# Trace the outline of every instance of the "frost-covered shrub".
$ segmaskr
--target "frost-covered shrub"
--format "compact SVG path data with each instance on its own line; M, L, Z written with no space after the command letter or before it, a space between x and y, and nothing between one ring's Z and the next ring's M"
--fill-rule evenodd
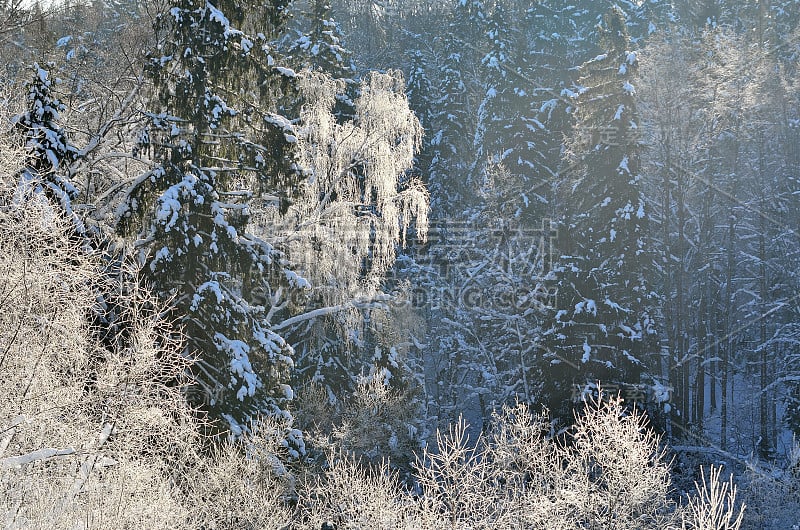
M429 514L442 514L450 522L447 527L508 528L521 524L524 528L670 528L675 518L675 506L668 500L669 470L656 436L646 429L646 421L641 415L626 412L619 400L614 399L590 404L565 440L548 437L549 422L547 417L533 415L525 404L503 409L494 419L489 433L474 444L468 443L463 426L438 437L438 452L427 453L419 468L420 483L425 494L422 509Z
M744 515L743 508L736 509L736 487L731 476L727 482L722 482L720 478L721 468L711 467L707 481L704 471L701 468L701 483L696 483L697 496L690 497L683 520L683 530L737 530L741 527Z
M355 391L349 398L332 401L325 388L320 385L311 385L298 400L298 418L308 430L308 437L318 449L336 448L378 466L385 459L389 459L393 468L402 470L406 475L410 474L411 466L421 445L418 412L412 390L393 390L387 382L381 369L375 368L371 376L359 376Z
M413 500L402 492L396 476L385 463L373 470L349 456L341 456L333 459L326 473L310 483L303 493L300 500L304 508L302 515L304 528L313 529L323 528L323 523L328 523L338 530L358 530L362 529L385 530L424 528L416 521L413 509Z
M586 497L589 502L578 502L574 509L586 520L603 522L603 528L635 528L660 527L675 507L667 500L670 487L669 465L664 450L660 449L658 437L648 427L646 418L635 410L628 412L623 407L621 400L611 399L590 405L582 416L578 417L571 436L575 446L568 447L568 460L577 463L575 486L586 489Z
M179 472L196 456L197 424L181 393L180 384L187 363L179 355L174 330L159 317L161 309L140 285L105 283L104 287L116 293L117 323L126 330L124 339L100 346L90 326L97 285L105 282L97 260L72 238L74 225L34 194L9 200L17 189L15 159L4 159L0 168L0 334L0 458L0 519L4 528L121 528L139 526L150 528L179 528L185 511L168 474Z
M291 522L292 512L286 499L291 492L293 477L284 467L276 455L285 454L285 426L268 417L252 427L247 434L236 441L218 446L189 473L182 479L186 493L184 504L189 511L188 528L221 529L241 528L266 529L285 528Z
M744 516L744 528L760 528L772 530L800 528L800 446L795 442L791 451L787 456L787 464L785 469L779 469L761 465L757 462L748 466L742 480L741 494L747 506Z
M657 436L648 430L644 416L626 410L619 399L589 403L567 438L551 437L548 417L532 414L526 405L505 408L495 416L489 431L473 442L468 438L466 425L462 420L437 436L437 448L425 452L418 462L415 493L404 490L387 465L371 468L351 458L336 459L327 473L300 496L308 528L317 528L327 520L337 528L494 529L645 529L676 530L680 529L729 530L740 528L741 516L735 507L735 488L719 481L719 470L712 470L685 507L670 500L670 468Z
M345 449L367 457L374 463L387 457L401 467L412 461L414 453L419 449L417 409L413 407L413 390L393 390L383 376L384 372L379 369L369 377L362 378L349 404L345 407L342 426L335 430L334 435Z

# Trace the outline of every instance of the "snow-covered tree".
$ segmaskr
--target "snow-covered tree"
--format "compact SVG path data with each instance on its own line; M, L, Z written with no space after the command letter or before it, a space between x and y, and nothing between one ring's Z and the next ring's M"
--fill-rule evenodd
M438 349L436 378L439 382L440 402L436 404L446 417L453 418L466 411L480 416L470 421L477 426L487 425L492 413L502 405L518 399L533 403L540 394L541 377L537 370L539 322L550 300L542 281L550 265L550 229L535 228L518 221L508 203L508 191L503 187L515 185L514 179L504 166L487 167L490 176L481 194L480 211L471 218L472 223L441 227L441 246L430 250L441 265L438 291L449 294L436 297L443 317L432 340Z
M67 217L73 219L76 230L83 231L83 225L73 211L72 203L79 195L78 189L73 185L67 168L77 155L77 149L71 145L64 130L59 122L64 106L54 92L54 82L48 69L33 64L34 78L25 85L27 110L13 119L14 127L22 139L26 156L17 192L19 200L23 200L23 196L32 193L39 193L46 197L54 207L60 208Z
M657 242L655 249L658 257L654 266L659 276L656 288L663 296L661 329L663 344L668 345L671 358L669 379L674 389L672 403L676 434L690 421L691 411L689 396L691 358L689 353L691 329L689 307L692 259L696 245L696 231L692 213L700 209L694 207L693 198L700 195L696 188L700 184L693 176L697 161L704 158L699 148L704 130L701 117L692 101L699 96L692 81L695 70L691 65L690 48L695 46L680 36L663 32L651 39L641 53L642 68L638 69L636 83L640 93L638 101L641 114L641 126L647 146L643 155L643 171L647 176L645 184L657 200L652 206L650 234Z
M469 111L469 90L462 62L467 59L464 54L445 44L445 57L439 73L435 78L436 90L431 102L432 114L426 137L426 148L431 151L428 175L434 205L446 212L451 212L466 201L466 193L464 179L469 165L469 161L456 155L465 147L465 139L470 138L474 117Z
M282 97L290 94L295 72L281 66L269 40L282 26L286 3L277 0L257 7L231 0L216 2L181 0L157 18L156 28L162 36L157 50L149 58L148 73L157 89L147 114L148 126L141 134L140 150L153 157L154 167L133 181L118 212L120 230L138 237L135 242L147 276L157 294L170 302L188 338L186 355L195 356L193 402L206 408L216 419L224 419L234 433L242 432L258 414L288 417L287 404L294 394L288 383L293 362L290 344L271 329L271 321L282 308L272 304L277 293L306 286L306 281L287 269L279 251L247 231L251 200L276 200L284 211L288 204L287 195L296 178L294 148L297 138L289 120L273 112Z
M350 79L354 76L356 69L352 59L352 52L344 46L344 35L340 26L333 17L330 0L313 0L309 11L305 16L312 26L304 32L300 32L296 39L290 44L288 52L300 66L322 71L337 79Z
M643 193L639 159L638 120L631 78L637 64L637 54L631 50L623 12L615 7L606 14L601 31L601 45L606 52L582 65L582 77L576 91L576 121L573 134L567 141L562 185L565 214L558 227L557 263L554 267L554 286L557 290L556 304L541 342L546 351L542 359L545 395L553 414L567 422L571 417L570 405L575 392L592 391L596 383L630 388L640 383L653 364L657 346L653 309L653 294L648 282L649 256L647 224L649 207Z
M283 217L275 209L263 211L259 218L264 236L281 249L302 275L310 281L307 303L281 325L298 351L297 369L300 381L321 384L332 395L345 395L354 390L358 375L371 375L377 370L387 370L386 381L397 375L396 383L406 376L396 361L382 360L384 355L392 356L392 346L369 338L371 327L363 320L376 303L389 301L381 287L384 276L396 259L398 247L405 244L407 231L414 226L418 238L424 240L427 227L428 193L420 181L408 174L420 145L422 132L419 121L409 108L402 75L395 70L385 74L371 73L362 82L354 104L355 118L341 122L334 113L337 99L345 88L344 83L317 72L301 73L300 87L303 103L298 126L298 163L306 175L293 203Z
M435 97L431 74L432 67L429 63L429 56L420 49L409 51L409 70L406 91L410 106L417 116L424 130L428 131L432 124L432 115L435 109L430 100ZM424 150L416 165L423 171L427 172L430 162L429 150Z
M508 14L502 2L495 2L490 15L485 23L485 38L488 42L488 51L481 59L484 76L482 100L478 109L477 121L473 143L474 159L470 177L473 183L480 183L483 178L485 165L502 163L513 150L507 146L507 130L515 125L520 103L515 96L521 95L513 89L517 84L517 73L512 54L516 48L514 40L514 26L508 22Z

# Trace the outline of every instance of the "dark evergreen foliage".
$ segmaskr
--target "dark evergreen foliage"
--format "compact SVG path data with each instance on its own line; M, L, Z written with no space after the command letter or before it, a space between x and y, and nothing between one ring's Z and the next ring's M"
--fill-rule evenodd
M36 192L43 193L53 205L58 207L68 216L73 218L76 223L80 224L72 209L72 201L78 198L79 192L72 182L67 170L68 165L76 159L78 153L77 149L71 145L64 130L59 122L64 106L54 93L53 80L49 71L34 63L33 68L33 79L25 84L27 110L13 119L14 127L22 139L26 156L19 186L18 193L27 193ZM48 68L52 69L55 65L49 64Z
M567 155L564 160L562 189L567 213L560 222L557 246L558 258L554 270L557 298L551 321L545 328L543 345L546 351L541 360L545 395L553 414L565 421L570 421L573 398L587 391L596 393L596 384L622 387L640 384L653 365L657 347L653 307L655 302L647 277L650 264L647 227L648 207L642 189L638 119L632 82L638 56L631 50L623 12L615 8L605 16L600 36L604 53L581 66L582 77L574 95L576 103L574 132L567 142Z
M251 201L266 200L285 205L297 178L292 147L296 141L290 120L275 112L285 96L291 94L294 72L282 67L270 41L284 23L285 2L252 5L234 1L213 3L183 0L157 18L157 29L163 36L158 50L149 57L148 72L157 90L148 112L148 126L141 134L140 149L152 156L156 166L133 182L119 211L119 230L138 237L135 244L144 258L146 275L159 296L170 302L189 340L186 354L197 357L191 401L209 411L214 418L226 420L235 434L244 431L260 413L290 418L286 406L293 394L288 382L292 363L292 347L269 327L276 308L270 305L275 290L297 288L302 282L286 266L280 252L247 232Z

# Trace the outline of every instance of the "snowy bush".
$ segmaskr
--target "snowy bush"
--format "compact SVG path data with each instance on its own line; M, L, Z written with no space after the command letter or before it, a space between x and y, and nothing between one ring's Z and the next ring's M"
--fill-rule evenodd
M287 502L293 479L276 455L286 453L283 445L285 426L272 419L266 419L250 429L249 434L233 443L226 443L213 449L211 455L204 459L181 480L187 493L184 503L189 512L187 528L221 529L244 528L272 529L285 528L292 520L292 511Z
M330 467L326 473L312 481L305 489L300 499L304 508L303 515L304 528L319 529L326 523L339 530L356 530L365 529L384 530L424 528L415 517L413 506L413 500L402 492L396 476L385 463L372 470L362 465L353 456L340 456L333 459Z
M489 432L474 444L469 444L462 424L438 436L439 453L428 453L419 468L420 482L425 493L422 509L429 519L436 513L446 514L447 528L506 528L520 525L526 528L671 528L676 517L676 507L668 500L669 470L656 436L646 429L645 418L635 413L627 414L620 401L614 399L591 404L584 415L578 418L573 430L565 440L548 437L549 423L548 417L533 415L525 404L503 409L494 419Z
M437 448L424 452L417 465L417 492L404 491L386 464L371 470L351 457L335 459L329 470L300 497L310 529L329 521L336 528L495 529L518 528L550 530L555 529L687 529L724 530L739 529L742 516L735 503L736 488L719 480L720 471L713 469L685 506L671 501L669 464L656 436L648 429L646 419L636 412L627 412L619 398L590 403L566 438L551 437L548 417L532 414L526 405L508 406L495 416L488 433L471 442L463 420L437 435Z
M756 461L748 466L741 481L741 494L747 504L747 509L744 515L744 528L759 528L772 530L800 528L800 448L795 441L786 461L786 469L779 469Z
M401 470L404 476L410 475L416 452L420 448L422 433L421 423L416 415L419 411L414 399L413 392L409 390L402 391L391 388L383 377L387 372L375 367L372 376L359 376L354 393L347 399L332 401L325 388L320 385L309 385L298 400L297 420L305 425L310 444L321 452L325 450L345 453L375 465L379 465L388 458L392 468Z
M91 308L97 302L93 286L104 280L97 260L71 239L72 224L35 196L8 201L15 188L17 169L13 160L4 160L0 177L0 292L0 392L4 399L0 400L0 520L5 528L118 528L144 524L147 528L175 528L185 512L168 474L180 471L195 454L198 427L180 392L180 380L186 364L177 354L176 340L169 324L159 319L159 307L139 284L104 285L115 292L120 329L125 329L125 340L113 341L110 350L98 343L90 326Z
M708 481L701 468L701 484L696 484L697 496L690 499L687 507L688 515L684 519L684 529L701 530L738 530L742 525L744 514L743 509L736 510L736 487L731 476L728 482L721 482L719 477L721 469L711 467Z

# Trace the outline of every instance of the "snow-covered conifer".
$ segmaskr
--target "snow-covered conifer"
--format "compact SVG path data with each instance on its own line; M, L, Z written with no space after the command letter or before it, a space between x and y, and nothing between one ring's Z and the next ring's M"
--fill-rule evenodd
M284 258L272 246L248 232L251 201L273 201L285 210L296 178L294 148L297 138L290 120L275 112L282 98L290 97L296 74L282 65L269 40L280 30L285 14L285 2L277 1L255 7L232 0L210 1L180 0L157 18L156 27L162 37L157 49L149 57L148 71L157 91L146 114L149 126L141 133L140 150L153 158L153 168L133 181L118 212L120 231L137 235L136 243L147 277L160 297L170 300L188 338L186 355L197 357L191 401L206 408L214 418L225 420L234 434L242 432L259 413L288 418L287 404L293 397L288 375L293 364L291 346L269 326L272 318L287 308L278 302L283 292L303 287L305 281L287 269Z
M65 132L59 122L64 106L54 92L54 80L48 70L55 65L51 64L44 68L34 63L33 68L34 76L26 85L26 96L27 110L13 118L14 126L22 138L26 155L17 192L17 200L23 200L22 194L39 193L46 197L52 205L61 209L66 216L73 219L73 224L82 232L82 224L73 212L72 203L79 195L78 189L74 186L66 168L77 157L77 149L71 145Z
M307 31L299 34L289 47L289 52L300 66L324 72L336 79L351 79L355 74L356 69L352 59L352 53L344 44L344 35L340 26L333 16L330 0L314 0L307 15L312 27Z
M638 118L631 79L637 64L637 54L631 50L623 12L615 7L605 16L601 34L603 53L581 66L583 75L576 90L576 121L573 135L567 141L562 184L566 213L558 227L558 259L554 271L554 286L557 290L556 304L543 337L544 356L542 362L545 391L554 414L567 421L571 420L570 399L596 384L617 385L625 398L632 386L640 384L653 363L657 348L652 292L647 280L650 267L647 228L649 207L643 193L639 159Z

